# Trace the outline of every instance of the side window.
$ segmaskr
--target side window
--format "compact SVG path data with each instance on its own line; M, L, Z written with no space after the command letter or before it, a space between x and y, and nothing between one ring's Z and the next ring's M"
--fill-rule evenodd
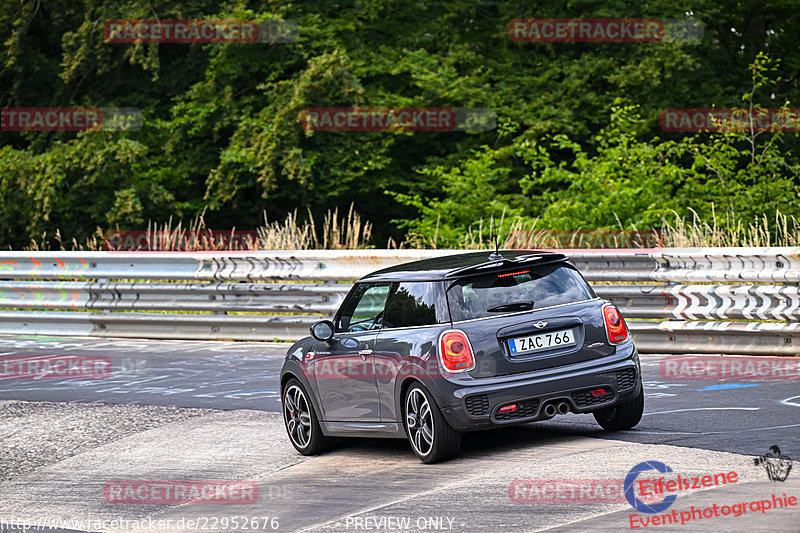
M383 328L390 328L430 325L438 323L437 316L437 309L441 311L444 309L443 300L438 298L441 291L440 283L433 282L407 282L405 283L394 283L386 305L385 315L383 319ZM437 306L437 299L440 303Z
M384 307L392 284L388 283L365 283L357 284L345 302L336 324L336 332L354 332L380 328Z

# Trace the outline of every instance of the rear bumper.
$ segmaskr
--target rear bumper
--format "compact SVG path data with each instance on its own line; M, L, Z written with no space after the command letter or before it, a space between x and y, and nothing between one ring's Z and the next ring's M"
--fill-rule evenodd
M587 413L629 401L641 392L641 373L638 355L634 345L630 345L611 356L592 361L590 365L583 363L532 374L508 376L502 379L494 378L487 383L476 380L474 385L453 388L449 392L450 402L443 402L442 414L453 428L462 431L477 430L550 418L544 414L544 406L551 402L566 402L573 413ZM509 413L497 413L500 408L514 403L517 407ZM602 388L605 392L596 396L590 393Z

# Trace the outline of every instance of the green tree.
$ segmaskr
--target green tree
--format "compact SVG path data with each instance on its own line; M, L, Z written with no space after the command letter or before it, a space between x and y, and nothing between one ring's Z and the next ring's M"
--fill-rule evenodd
M745 159L715 174L706 167L731 158L717 138L697 136L689 145L685 135L659 132L657 116L668 107L734 107L753 84L747 68L761 50L781 60L775 85L754 95L754 104L770 107L799 99L800 13L790 0L697 1L688 14L684 3L673 0L542 1L458 0L410 4L397 0L287 1L43 0L10 0L0 5L0 107L58 106L139 107L145 121L140 131L109 133L0 133L0 187L4 209L0 246L22 246L45 231L83 239L98 227L142 228L143 221L194 217L208 208L205 219L211 228L254 227L265 208L273 219L299 208L301 213L351 205L374 223L377 246L411 231L437 231L428 207L444 203L439 232L453 239L476 218L520 214L549 224L611 226L615 212L625 224L654 224L668 205L683 209L696 199L718 202L709 191L721 179L727 184L717 197L746 212L762 201L796 207L773 189L780 183L793 192L797 137L786 135L776 141L758 165L765 170L751 184ZM526 17L630 17L691 18L706 23L702 43L515 43L508 38L508 21ZM303 107L354 106L483 107L497 112L499 128L483 132L306 132L297 120ZM110 19L184 19L295 20L299 29L297 42L265 44L110 44L103 41L103 24ZM641 163L614 161L615 157L642 159ZM601 199L593 191L599 182L605 189ZM732 147L742 155L741 141L733 139Z

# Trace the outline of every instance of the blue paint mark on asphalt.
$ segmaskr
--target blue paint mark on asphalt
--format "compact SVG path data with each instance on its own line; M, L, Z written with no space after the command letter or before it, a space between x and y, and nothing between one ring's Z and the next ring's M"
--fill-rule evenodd
M722 384L709 386L705 388L698 390L701 391L721 390L728 389L745 388L758 386L758 384L744 384L731 383L727 384Z

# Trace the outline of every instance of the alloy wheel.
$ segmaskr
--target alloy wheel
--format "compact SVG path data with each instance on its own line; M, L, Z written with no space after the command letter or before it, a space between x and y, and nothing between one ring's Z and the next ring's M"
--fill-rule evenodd
M284 416L288 433L294 444L301 448L307 447L311 439L312 429L311 415L308 403L304 393L298 386L293 385L288 387L284 395Z
M413 388L408 395L406 401L406 424L412 446L419 455L424 456L430 453L434 443L434 427L433 418L429 402L424 393L418 388Z

